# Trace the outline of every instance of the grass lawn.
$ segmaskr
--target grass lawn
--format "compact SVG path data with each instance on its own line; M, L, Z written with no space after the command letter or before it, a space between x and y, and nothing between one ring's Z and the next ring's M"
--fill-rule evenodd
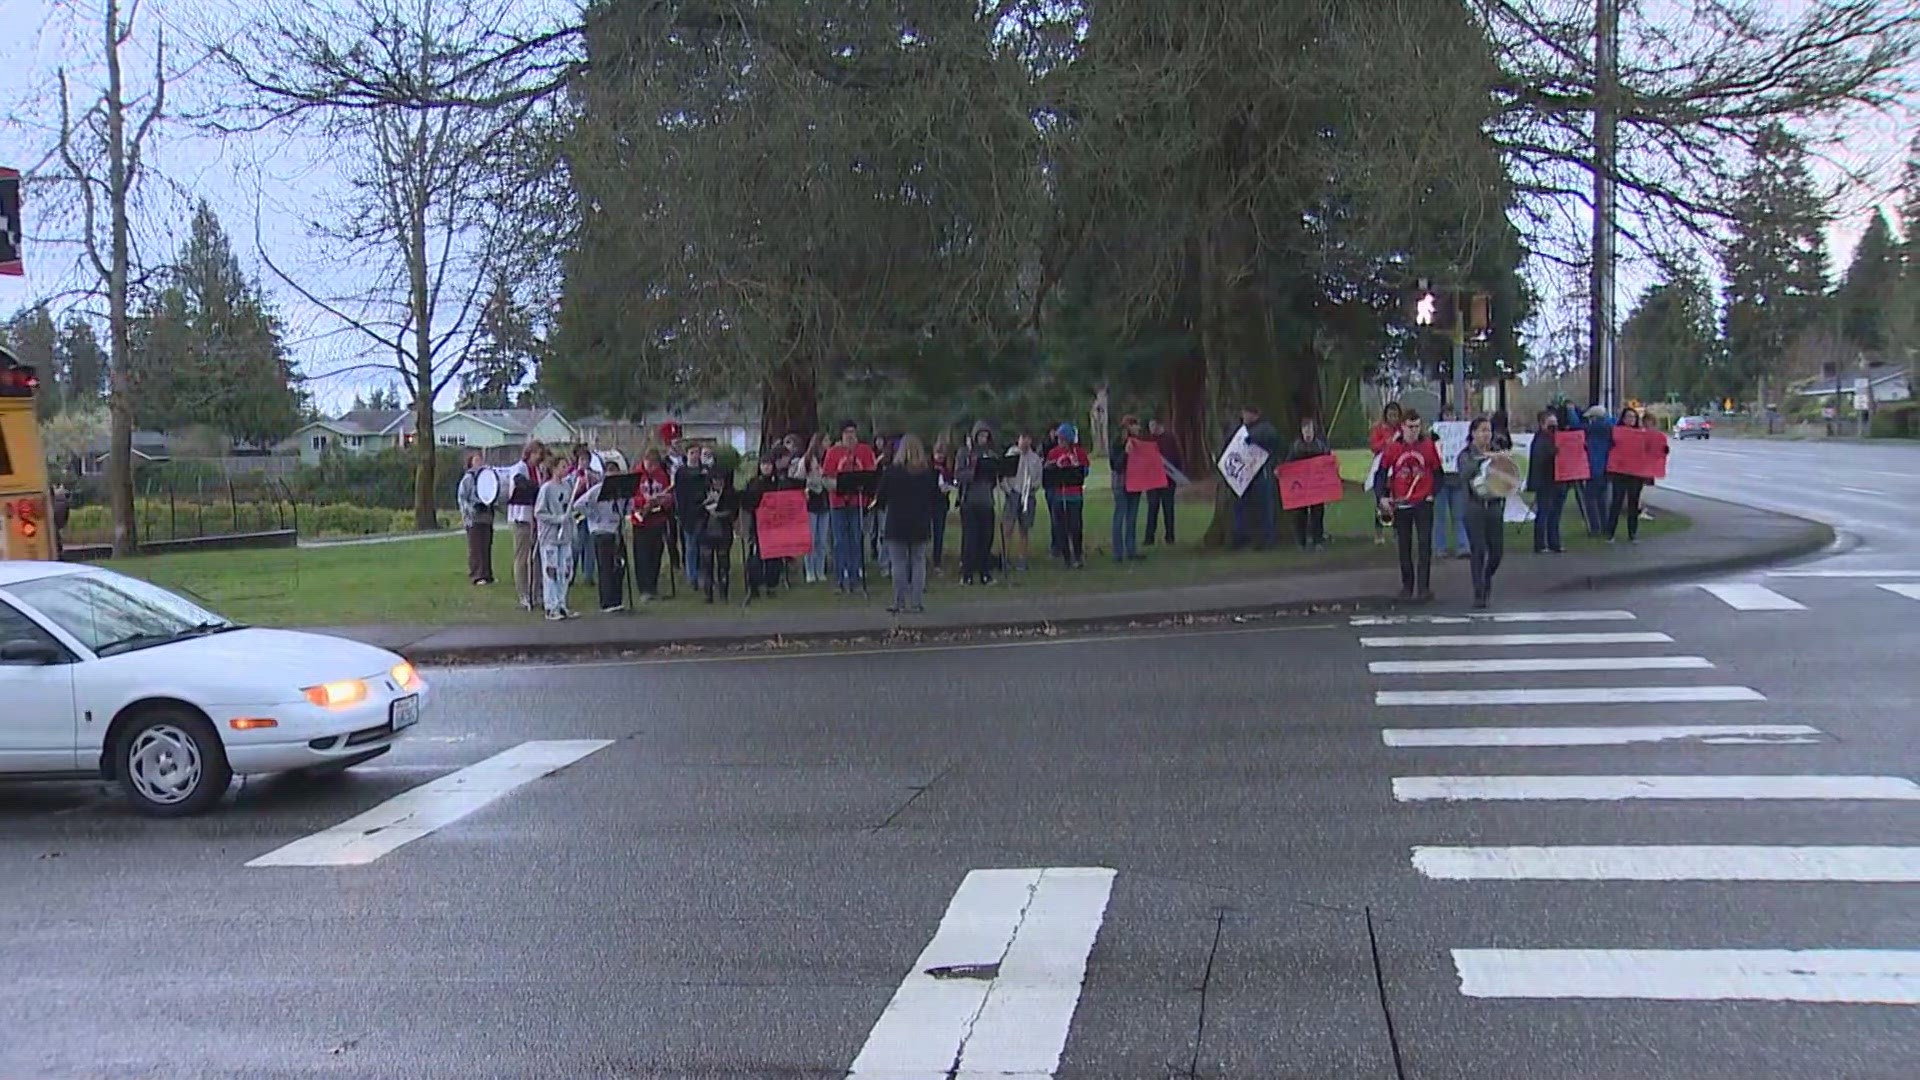
M317 548L185 553L112 561L111 568L194 593L224 614L251 623L269 625L430 624L484 623L528 618L517 608L511 580L511 536L502 528L495 535L495 568L503 583L486 589L466 584L464 538L451 537ZM1181 501L1178 545L1143 547L1147 560L1119 566L1109 559L1112 499L1107 489L1089 490L1086 505L1087 570L1067 571L1048 560L1048 521L1042 506L1032 539L1033 569L1011 579L1020 594L1118 591L1217 581L1301 569L1390 564L1392 548L1373 545L1370 501L1350 482L1345 500L1328 508L1327 528L1334 541L1328 551L1310 555L1293 548L1290 515L1281 515L1282 548L1272 552L1229 552L1200 546L1214 512L1210 500ZM733 606L704 605L680 582L679 600L641 608L639 614L738 616L745 579L736 548ZM783 607L844 605L827 585L802 586L772 602ZM952 597L957 592L958 514L948 520L946 576L933 578L933 590ZM573 595L575 609L590 613L596 606L593 590L577 583ZM889 585L870 570L871 604L883 605L891 594ZM1642 529L1648 536L1686 527L1666 514ZM1342 452L1343 475L1348 472L1349 452ZM1366 470L1364 451L1354 471ZM1571 532L1580 533L1576 514Z

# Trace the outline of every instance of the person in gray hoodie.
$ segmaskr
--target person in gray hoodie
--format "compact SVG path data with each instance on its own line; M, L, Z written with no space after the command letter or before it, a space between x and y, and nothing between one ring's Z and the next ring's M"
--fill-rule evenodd
M1015 543L1018 547L1018 567L1023 571L1027 570L1030 556L1030 535L1036 519L1042 484L1043 459L1035 449L1031 435L1022 432L1017 438L1016 444L1006 452L1000 484L1003 508L1002 523L1002 548L1011 570Z
M973 426L969 441L956 460L955 479L959 494L962 540L961 562L963 584L972 584L976 578L983 584L992 584L991 561L994 526L994 495L1001 472L1001 457L996 448L990 426L982 419Z
M575 525L570 477L570 463L562 459L548 462L542 468L543 482L539 489L534 506L541 570L543 609L549 622L575 617L567 606L568 591L571 584L573 567L572 541Z

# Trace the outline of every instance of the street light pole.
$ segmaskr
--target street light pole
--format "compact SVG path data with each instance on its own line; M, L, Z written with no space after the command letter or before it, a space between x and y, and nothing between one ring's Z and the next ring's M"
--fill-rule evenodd
M1595 42L1594 181L1592 259L1590 275L1590 336L1589 387L1592 401L1615 409L1619 392L1614 334L1616 237L1616 197L1617 55L1618 0L1596 0Z

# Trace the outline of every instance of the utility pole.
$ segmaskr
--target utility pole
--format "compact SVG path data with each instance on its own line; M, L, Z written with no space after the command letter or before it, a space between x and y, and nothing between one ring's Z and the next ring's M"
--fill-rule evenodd
M1617 50L1619 0L1596 0L1595 48L1594 177L1592 262L1590 281L1590 333L1589 388L1591 400L1615 410L1619 393L1614 332L1616 239L1616 144L1618 67Z
M1452 364L1453 406L1458 419L1470 419L1471 413L1466 401L1465 358L1466 320L1465 304L1471 301L1471 294L1456 293L1454 305L1454 324L1452 336Z

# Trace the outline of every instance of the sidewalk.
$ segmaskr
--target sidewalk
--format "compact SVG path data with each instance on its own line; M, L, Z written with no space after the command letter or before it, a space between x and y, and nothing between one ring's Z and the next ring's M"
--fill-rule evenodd
M736 619L636 617L445 627L390 625L311 628L396 650L417 661L470 662L538 655L625 655L685 648L776 646L824 640L883 639L899 630L934 637L973 633L1110 626L1208 616L1267 616L1388 607L1399 585L1396 569L1368 567L1118 593L1023 597L1009 594L937 604L926 615L894 617L874 603L833 610L784 610L774 601ZM1656 488L1648 503L1688 515L1693 527L1679 533L1592 553L1536 557L1510 533L1507 557L1498 577L1497 599L1503 602L1555 593L1711 574L1808 555L1832 543L1834 533L1823 524ZM1435 565L1435 585L1442 605L1459 606L1468 592L1466 564L1448 559Z

